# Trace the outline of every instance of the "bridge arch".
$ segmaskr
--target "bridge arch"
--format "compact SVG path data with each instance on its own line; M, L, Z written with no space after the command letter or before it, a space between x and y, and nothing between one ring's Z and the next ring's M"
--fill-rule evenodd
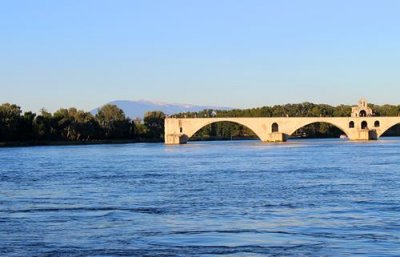
M397 125L400 125L400 121L393 121L395 122L386 123L388 124L380 123L380 129L378 131L380 132L376 135L379 137L380 137L390 130L391 129Z
M240 125L250 130L258 139L262 140L266 136L258 128L253 125L239 119L228 119L230 118L224 119L218 118L218 120L211 119L197 124L186 131L184 129L183 133L187 136L188 140L191 138L199 131L203 128L209 125L226 122L234 124Z
M343 124L340 124L333 122L325 120L315 120L313 121L306 121L294 127L290 130L288 131L288 135L290 136L292 135L298 130L310 125L315 124L328 124L337 128L338 129L348 137L350 137L350 133L348 128L347 127L348 125L352 125L351 124L347 122Z
M281 142L286 141L288 135L292 135L297 130L308 125L316 123L328 124L337 128L351 140L372 140L380 137L394 126L400 124L400 117L292 117L220 117L211 117L207 118L165 118L165 140L166 144L183 144L199 130L207 125L220 122L231 122L240 125L252 131L262 142Z

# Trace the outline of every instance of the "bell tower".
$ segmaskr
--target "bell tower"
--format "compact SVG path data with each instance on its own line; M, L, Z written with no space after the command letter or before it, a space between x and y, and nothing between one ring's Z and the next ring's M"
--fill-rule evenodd
M368 103L366 99L365 98L361 98L359 101L357 106L352 107L352 110L351 117L368 117L373 115L373 112L371 108L369 106L368 108Z

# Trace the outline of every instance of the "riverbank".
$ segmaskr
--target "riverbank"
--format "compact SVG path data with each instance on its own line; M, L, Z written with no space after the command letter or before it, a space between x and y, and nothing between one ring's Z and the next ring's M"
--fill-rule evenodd
M156 139L128 139L126 140L99 140L77 141L22 141L4 142L0 142L0 147L17 147L40 146L52 146L73 145L89 145L112 144L120 144L143 143L162 143L163 141L164 140Z
M162 139L145 139L140 139L118 140L101 140L79 141L38 141L4 142L0 142L0 148L5 147L18 147L41 146L52 146L75 145L90 145L113 144L123 144L146 143L162 143L165 141ZM255 137L234 137L230 138L224 137L218 137L196 138L196 137L189 140L193 142L206 141L229 141L234 140L232 141L249 140L260 140ZM339 137L289 137L290 140L316 139L337 138ZM397 136L384 136L387 137L399 137Z
M20 141L4 142L0 142L0 147L19 147L40 146L52 146L75 145L90 145L113 144L122 144L145 143L162 143L165 141L162 139L151 139L142 138L138 139L116 140L99 140L77 141ZM194 138L189 141L219 141L240 140L259 140L254 137L235 137L231 138L219 137L210 137L206 138Z

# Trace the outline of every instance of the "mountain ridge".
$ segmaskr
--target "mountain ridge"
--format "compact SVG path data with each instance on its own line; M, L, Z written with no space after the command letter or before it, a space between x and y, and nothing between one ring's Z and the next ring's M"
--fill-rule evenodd
M168 115L183 112L194 112L201 111L205 109L226 110L230 110L234 108L230 107L218 106L197 105L191 104L171 103L165 102L140 99L141 100L116 100L106 103L108 104L112 104L123 110L126 116L133 119L136 118L143 118L145 113L149 111L161 111ZM96 114L100 106L90 111L92 114Z

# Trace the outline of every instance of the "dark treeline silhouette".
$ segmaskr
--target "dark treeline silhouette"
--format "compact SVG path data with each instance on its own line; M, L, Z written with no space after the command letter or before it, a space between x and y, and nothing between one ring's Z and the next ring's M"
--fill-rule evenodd
M96 115L74 108L64 109L60 109L52 114L43 109L38 115L31 112L22 113L21 108L14 104L7 103L0 105L0 142L20 142L29 141L37 142L60 141L85 141L108 140L132 140L137 139L157 141L161 141L163 137L164 123L165 114L159 111L147 112L143 120L132 120L126 117L123 111L116 106L108 104L100 108Z
M20 107L14 104L7 103L0 105L0 142L31 142L36 143L58 141L83 142L105 140L154 141L158 142L163 141L165 113L158 111L147 112L143 119L132 120L126 117L123 111L114 105L105 105L99 109L96 115L74 108L60 109L52 114L43 109L37 114L30 112L22 112ZM349 117L351 112L351 106L347 105L332 106L324 104L303 103L299 104L293 104L266 106L260 108L225 110L204 110L200 112L175 113L174 117L238 117L325 117ZM201 129L194 135L193 139L222 139L255 138L254 133L242 125L226 122L221 122L209 125ZM323 123L315 123L299 129L293 136L300 137L337 137L344 132L331 125ZM399 116L400 110L400 105L370 105L376 116ZM385 134L387 135L400 135L400 126L396 126Z
M325 104L317 104L306 102L305 103L268 106L258 108L226 110L220 111L208 110L204 110L200 112L189 112L172 115L175 117L185 117L190 118L199 117L289 117L349 117L351 114L351 105L346 105L332 106ZM197 132L193 137L194 140L199 139L222 139L247 138L254 138L256 137L252 131L241 125L229 122L221 122L208 125ZM314 123L300 129L294 133L293 137L339 137L343 132L334 126L324 123ZM380 106L371 104L370 106L374 111L374 115L379 116L399 116L400 112L400 105L384 105ZM384 135L400 135L400 126L396 126Z

